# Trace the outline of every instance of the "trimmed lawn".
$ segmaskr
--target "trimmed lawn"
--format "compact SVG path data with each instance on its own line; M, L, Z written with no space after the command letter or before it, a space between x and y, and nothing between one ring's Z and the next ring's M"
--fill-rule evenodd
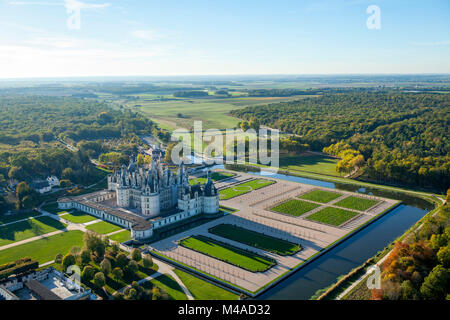
M338 226L352 218L358 215L360 213L345 210L332 207L327 207L307 217L308 220L320 222L336 226Z
M1 227L0 228L0 246L3 246L12 243L48 233L63 229L67 226L66 225L50 217L46 216L43 216L15 223Z
M334 205L346 208L357 210L364 211L378 203L380 201L368 199L355 196L350 196L346 198L334 204Z
M0 215L0 225L17 221L41 215L41 213L33 210L34 211L32 211L28 213L24 213L11 215L5 216L7 215Z
M183 271L178 269L174 269L174 271L184 284L194 297L197 300L238 300L239 296L224 289L194 276L187 273Z
M301 246L290 242L244 228L229 224L220 224L209 229L209 232L216 235L260 249L284 256L291 255L297 252L301 249Z
M313 191L306 193L298 198L302 199L323 203L327 203L342 196L343 195L337 192L336 192L321 190L313 190Z
M215 182L220 181L227 178L235 176L237 174L226 172L212 172L211 175L211 179ZM192 185L199 183L204 184L207 182L207 178L205 177L199 177L201 178L192 179L188 182Z
M103 221L96 223L86 226L86 229L91 230L97 233L102 234L106 234L123 229L123 228L107 222L106 221Z
M255 180L248 181L219 191L219 198L222 200L226 200L240 195L245 194L254 190L257 190L264 187L275 183L274 181L263 179L253 179Z
M220 260L234 265L252 272L266 271L276 264L274 260L236 247L201 235L197 235L181 240L180 245L207 255Z
M301 171L305 171L324 174L335 176L340 176L335 170L338 160L330 158L325 156L319 155L309 155L303 156L280 156L280 169L282 170Z
M64 214L61 218L65 219L73 223L85 223L99 219L83 212L79 211L75 211L75 212Z
M189 300L185 294L182 289L177 282L177 281L167 274L164 274L142 284L142 286L148 289L152 289L154 285L155 286L161 289L169 295L169 300Z
M109 237L110 240L115 241L121 243L126 241L131 240L131 233L129 230L125 230L123 231L110 236Z
M271 210L277 212L294 216L300 216L305 213L310 211L320 206L319 204L293 199L292 199L271 208Z
M77 246L82 247L83 243L83 232L78 230L74 230L55 235L50 237L38 240L14 247L3 250L0 251L0 264L2 264L28 256L33 259L37 260L41 264L54 260L55 256L60 253L63 254L67 253L73 246Z

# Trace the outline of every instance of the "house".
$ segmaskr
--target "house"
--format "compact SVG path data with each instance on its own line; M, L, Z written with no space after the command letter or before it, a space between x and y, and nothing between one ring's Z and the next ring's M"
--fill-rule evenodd
M51 187L48 181L37 181L30 184L31 189L32 188L37 192L41 194L52 191L51 190Z
M50 177L46 177L48 178L46 179L49 184L51 188L58 186L59 186L60 182L59 179L55 176L48 176Z

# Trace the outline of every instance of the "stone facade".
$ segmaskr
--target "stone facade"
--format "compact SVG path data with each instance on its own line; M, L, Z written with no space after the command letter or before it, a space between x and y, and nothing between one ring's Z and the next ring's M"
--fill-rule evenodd
M165 227L197 215L213 215L219 213L219 197L218 192L208 173L207 183L203 185L199 184L191 186L189 182L189 174L182 163L178 170L176 176L165 166L157 160L153 160L149 168L144 168L137 165L135 160L131 158L129 166L125 166L108 176L108 190L85 195L58 199L58 204L61 209L68 209L75 208L107 221L114 223L131 230L133 239L142 240L152 237L154 229ZM115 201L116 207L111 207L104 203L110 201Z

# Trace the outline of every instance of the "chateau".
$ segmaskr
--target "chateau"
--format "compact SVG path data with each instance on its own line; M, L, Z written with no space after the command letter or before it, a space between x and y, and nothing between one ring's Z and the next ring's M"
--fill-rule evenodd
M219 197L218 192L208 173L208 178L205 184L189 185L189 171L181 164L176 175L158 160L153 159L149 168L138 166L135 159L131 158L128 167L124 165L118 170L108 176L108 189L103 191L75 197L69 197L58 199L59 208L64 209L75 208L103 219L122 226L131 230L134 239L141 240L151 237L156 229L169 226L185 219L202 214L208 216L219 213Z

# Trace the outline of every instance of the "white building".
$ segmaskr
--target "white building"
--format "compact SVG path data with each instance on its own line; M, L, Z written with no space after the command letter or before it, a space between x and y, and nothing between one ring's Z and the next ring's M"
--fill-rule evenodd
M133 239L140 240L152 237L154 230L176 224L191 217L201 215L210 216L219 213L219 197L218 192L208 174L207 183L203 185L199 184L191 186L188 179L189 175L183 164L179 168L176 177L167 167L162 165L159 161L153 160L149 169L138 166L133 158L128 167L124 166L119 170L108 176L108 190L80 196L58 199L58 204L61 209L69 209L74 208L119 225L131 230Z

